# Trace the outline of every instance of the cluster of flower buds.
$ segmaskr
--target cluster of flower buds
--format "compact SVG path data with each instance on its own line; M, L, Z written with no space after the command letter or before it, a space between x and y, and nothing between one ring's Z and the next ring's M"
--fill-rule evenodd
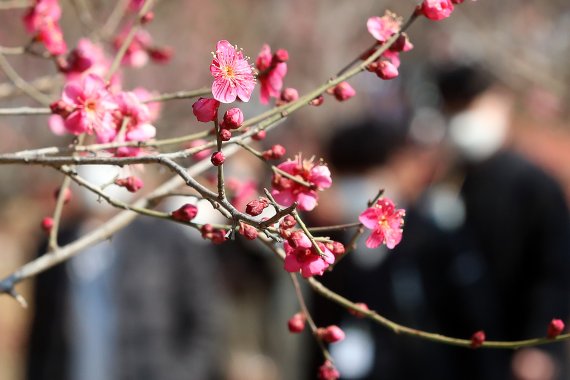
M205 224L201 227L200 231L202 236L202 238L210 240L215 244L220 244L226 241L226 231L223 229L216 229L210 224Z
M139 29L135 33L128 47L121 63L124 65L134 67L141 67L147 64L150 59L157 63L166 63L171 59L173 52L172 48L168 47L161 47L153 46L151 36L147 31ZM120 32L113 40L113 44L117 52L121 47L130 33L132 27L127 27ZM145 22L149 22L153 17L151 13L149 16L144 15L141 21Z
M286 148L279 144L275 144L269 149L262 152L262 157L266 160L270 160L279 159L283 157L286 153Z
M345 338L345 334L343 330L339 327L335 325L331 325L325 328L317 328L316 334L321 340L327 343L335 343L340 341Z
M254 240L257 238L258 234L258 230L254 227L248 224L241 222L240 221L240 226L238 231L240 235L244 236L246 239L250 240Z

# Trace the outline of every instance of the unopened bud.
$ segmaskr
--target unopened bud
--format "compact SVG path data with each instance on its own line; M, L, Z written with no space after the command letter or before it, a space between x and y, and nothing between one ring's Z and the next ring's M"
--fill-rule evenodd
M318 107L324 103L324 96L322 95L320 95L318 96L309 102L309 105L316 106Z
M264 139L265 139L266 135L266 131L265 130L261 130L259 131L253 135L252 134L252 139L256 141L260 141Z
M336 380L340 378L340 374L338 370L337 370L332 362L328 360L326 360L323 365L319 367L318 374L318 379L321 380Z
M295 101L299 98L299 94L297 90L294 88L284 88L281 93L279 100L278 105L286 104Z
M128 176L130 177L116 179L114 183L119 186L126 188L128 191L133 193L138 191L139 190L144 186L143 181L139 178L135 176Z
M211 157L211 161L214 166L219 166L223 164L225 160L225 156L222 151L217 151L213 153Z
M160 48L151 48L147 49L147 51L149 55L152 60L158 63L167 63L171 58L173 54L173 49L169 47L164 47Z
M287 62L289 59L289 55L287 50L283 49L279 49L274 53L273 57L273 61L277 62L275 63L280 63Z
M262 153L263 158L267 160L272 159L279 159L285 155L286 151L286 150L282 145L278 144L276 144L271 147L271 148L267 150Z
M291 215L287 215L281 220L280 225L280 227L284 229L289 229L295 226L297 222L296 222L295 218Z
M228 141L231 139L232 135L231 131L228 129L222 128L220 131L220 139L223 141Z
M252 226L245 223L240 223L239 233L247 239L250 240L254 240L258 237L258 232L256 228Z
M154 19L154 13L151 11L150 11L146 13L141 17L141 24L145 25L153 21Z
M295 314L288 320L288 328L291 333L299 333L303 331L305 327L306 318L304 314L300 312Z
M226 111L223 118L223 124L224 128L229 129L237 129L243 124L244 118L243 112L238 108L231 108Z
M47 233L49 233L53 227L54 223L54 222L52 217L44 217L42 220L41 225L42 229Z
M259 199L253 200L246 204L246 210L245 210L248 215L255 216L260 215L263 211L269 204L269 202L266 198L260 197Z
M474 348L478 348L482 346L486 338L484 331L481 330L474 333L471 338L471 347Z
M338 101L345 101L355 96L356 92L348 82L340 82L333 90L333 94Z
M192 105L193 113L196 117L198 121L203 122L210 122L216 119L219 106L220 102L214 99L208 98L200 98Z
M563 321L559 319L553 319L549 324L547 330L547 334L548 338L554 338L561 334L565 327L565 325Z
M327 343L333 343L341 341L345 338L345 334L342 329L335 325L331 325L325 328L318 328L317 333L318 337Z
M390 80L396 78L399 74L397 67L389 61L384 60L379 62L376 71L375 71L378 77L385 80Z
M364 318L365 316L366 315L362 313L353 309L348 309L348 312L354 316L358 318ZM364 310L369 311L369 307L364 303L356 303L355 305Z
M175 211L171 212L171 217L176 220L183 222L188 222L195 218L197 214L198 210L196 206L192 204L186 204L181 207Z

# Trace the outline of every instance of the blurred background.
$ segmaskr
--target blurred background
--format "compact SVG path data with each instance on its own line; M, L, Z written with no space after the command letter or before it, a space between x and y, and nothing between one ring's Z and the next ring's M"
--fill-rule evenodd
M564 273L570 252L566 250L567 205L570 193L570 4L566 1L480 0L459 5L449 19L437 23L421 17L407 32L415 48L403 55L399 78L384 82L371 73L362 73L350 81L358 95L342 104L327 96L321 108L307 107L292 115L258 147L264 148L278 142L286 147L291 158L297 152L329 160L337 186L322 195L321 206L309 217L314 224L351 223L380 186L426 224L409 222L420 231L429 224L444 243L440 247L428 239L410 237L409 260L428 264L417 273L435 273L447 259L461 267L494 265L459 255L465 249L461 226L479 226L472 216L466 188L471 177L482 183L490 177L470 171L504 149L517 155L540 179L515 182L501 192L499 206L525 188L530 195L511 207L527 206L528 214L511 212L524 219L552 218L560 228L550 227L546 221L539 227L557 231L552 239L526 226L512 232L513 247L529 248L522 235L541 241L559 240L550 254L540 245L532 251L549 262L540 262L530 277L540 279L553 275L560 288L528 288L528 294L551 294L544 303L562 305L559 309L529 304L514 311L540 309L563 314L548 317L566 318L570 300ZM416 1L267 0L195 1L158 1L154 9L155 19L147 28L157 46L171 46L175 54L167 64L150 63L142 68L124 68L123 88L143 87L157 93L194 89L210 85L209 66L217 40L228 39L254 60L264 43L290 51L285 87L296 87L301 95L321 84L374 42L366 29L367 17L383 15L386 8L407 19ZM271 256L256 245L231 243L216 248L200 244L199 233L186 237L211 259L208 278L219 287L208 311L196 311L189 302L188 313L211 315L202 339L216 343L202 349L221 379L311 379L320 360L308 333L298 336L288 334L285 322L298 308L289 279ZM52 194L62 177L48 168L4 166L0 170L0 275L5 276L39 253L44 235L39 226L43 216L50 215L54 206ZM388 253L354 252L364 257L365 263L348 264L370 269L370 282L360 286L391 293L371 301L379 312L385 299L388 315L417 327L440 328L447 295L436 285L426 293L415 292L409 268L385 259ZM0 297L0 379L25 379L33 339L46 340L29 335L38 303L33 279L19 286L32 307L24 311L9 297ZM0 152L7 153L30 148L69 144L70 136L55 136L48 130L46 116L0 117ZM90 26L78 21L82 6L88 7L94 26L103 24L117 2L97 0L89 1L62 1L62 26L68 47L73 47ZM166 138L203 130L192 114L190 100L165 102L157 127L157 138ZM0 46L20 46L28 42L21 20L25 9L0 10ZM31 81L57 74L53 64L34 56L9 56L9 60L24 79ZM68 205L64 214L70 230L87 225L84 207L93 207L79 195ZM561 363L568 360L567 353L553 352L554 363L538 359L540 376L521 379L565 378ZM0 73L1 108L39 104L14 92L7 78ZM404 318L419 309L406 309L404 300L424 295L435 303L423 321ZM244 181L260 178L260 169L246 157L237 157L232 170ZM485 125L483 132L451 127L466 120L453 117L466 110L481 111L476 122ZM334 355L350 357L346 352L369 352L377 340L364 338L350 346L340 346ZM376 378L364 361L358 369L347 364L339 370L355 379ZM354 277L342 274L331 276L330 285L352 294ZM268 108L259 103L257 89L251 102L241 105L247 119ZM61 87L56 80L35 83L54 100L59 98ZM315 301L316 318L340 324L331 310ZM144 174L149 187L168 175L156 168L147 168ZM488 327L466 323L450 331L468 338L473 330ZM520 326L513 339L537 336L534 327ZM466 95L458 84L474 79L481 87ZM447 69L468 67L476 70L455 77ZM400 280L389 283L387 278L390 269L400 270ZM453 299L459 309L464 295L458 287ZM382 286L403 289L400 293L381 290ZM446 252L429 261L428 252ZM508 166L496 169L508 174L516 170ZM502 229L499 219L486 227ZM388 344L381 352L400 352ZM357 327L354 337L372 327ZM103 220L110 214L107 210L94 218ZM198 284L188 294L203 293ZM455 353L442 352L440 358L454 357ZM473 378L495 378L478 372ZM559 211L551 214L539 211L551 208ZM473 243L484 253L486 244ZM149 269L161 264L150 259ZM466 103L457 105L452 100L462 98ZM411 378L387 374L384 378ZM476 232L469 239L479 242ZM480 218L495 218L492 212ZM487 193L488 200L500 195ZM517 284L518 273L509 285ZM343 201L349 193L353 202ZM545 329L549 320L540 320ZM368 297L354 292L354 297Z

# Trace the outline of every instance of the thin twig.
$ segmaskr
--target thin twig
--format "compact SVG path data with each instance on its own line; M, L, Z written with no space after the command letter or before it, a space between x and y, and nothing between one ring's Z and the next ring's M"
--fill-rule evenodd
M0 68L15 86L19 88L23 92L30 97L35 100L39 103L43 105L49 105L51 102L49 97L39 91L19 75L6 58L4 54L0 53Z

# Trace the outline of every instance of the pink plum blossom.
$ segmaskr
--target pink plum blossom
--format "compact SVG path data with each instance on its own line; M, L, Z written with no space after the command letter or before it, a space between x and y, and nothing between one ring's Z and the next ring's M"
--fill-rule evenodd
M365 210L359 217L359 221L366 227L373 230L366 242L367 248L375 248L384 242L389 249L394 248L401 240L403 231L402 229L404 222L405 210L401 209L395 209L394 203L389 198L382 198L377 201L375 205Z
M92 134L99 136L105 136L115 130L115 125L111 112L115 110L117 106L112 96L108 91L103 80L100 77L93 74L89 74L78 83L73 82L66 85L63 91L61 102L70 111L64 116L64 125L68 132L78 135L83 133Z
M294 273L301 271L302 276L306 278L316 275L322 275L327 268L336 261L333 255L324 244L318 243L323 255L321 257L318 252L309 239L303 232L295 232L295 239L289 239L284 243L284 247L286 255L284 262L284 267L286 271Z
M148 32L138 29L127 49L122 62L123 65L139 68L147 64L149 59L148 49L152 43L152 38ZM113 43L116 50L120 49L129 33L131 27L123 29L121 33L114 38Z
M253 70L244 56L242 51L237 49L226 40L222 40L217 43L216 51L212 62L210 66L210 71L214 79L212 86L212 93L214 98L223 103L232 103L238 98L245 102L249 101L255 85L255 78L253 74Z
M106 57L103 49L101 45L97 44L86 38L83 38L79 40L76 48L72 50L67 59L67 67L62 70L65 75L67 83L74 81L79 81L88 74L94 74L100 77L104 76L110 68L111 64L110 60Z
M264 44L256 60L256 67L259 72L258 77L261 86L260 101L263 104L268 104L270 97L279 98L283 84L283 79L287 73L287 64L283 61L283 57L288 55L285 50L278 50L283 53L272 55L269 45Z
M367 22L367 28L370 34L377 40L382 43L387 41L391 36L397 33L400 29L401 23L401 19L399 18L393 13L389 11L386 11L384 16L380 17L378 16L370 17Z
M300 210L305 211L311 211L316 207L318 198L317 190L322 190L330 187L332 183L331 175L327 166L322 163L315 164L310 160L302 160L301 156L296 156L294 160L288 160L278 165L279 169L311 185L308 187L278 173L274 174L272 181L272 194L277 202L284 206L290 206L293 202L297 202Z
M61 15L61 9L57 0L36 0L35 4L27 11L23 18L24 24L27 31L44 44L49 53L53 55L60 55L65 53L67 48L59 22Z
M419 9L422 14L429 19L436 21L444 19L450 16L454 8L453 4L451 0L424 0L421 5Z

